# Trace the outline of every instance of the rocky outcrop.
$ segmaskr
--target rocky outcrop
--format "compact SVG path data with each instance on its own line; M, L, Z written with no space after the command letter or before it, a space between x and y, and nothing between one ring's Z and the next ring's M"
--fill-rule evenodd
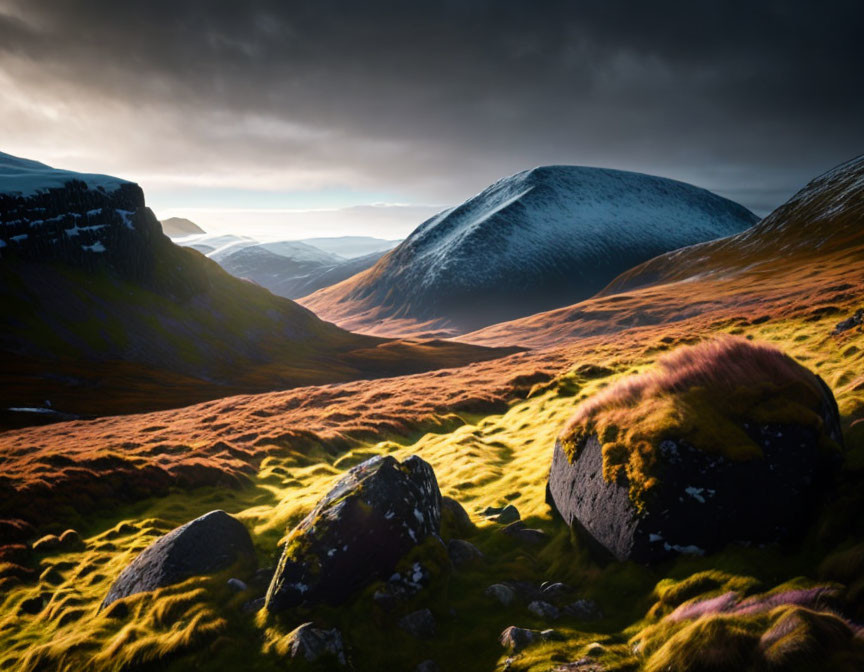
M393 456L377 456L353 468L327 494L307 517L291 532L267 594L266 607L270 612L278 612L302 604L323 602L337 604L344 601L357 589L375 579L387 577L406 553L429 537L439 533L441 517L441 497L436 478L430 465L417 456L410 457L400 464Z
M336 628L329 630L315 628L313 623L305 623L289 633L287 650L290 658L302 658L311 663L317 661L322 658L329 657L335 660L339 665L343 666L347 665L344 642L340 631Z
M731 542L762 544L780 541L799 533L810 520L820 498L830 486L838 457L820 447L820 432L811 427L788 425L749 426L748 431L764 452L762 459L738 460L707 452L680 441L664 440L657 447L660 477L641 512L632 504L626 477L609 483L603 476L603 453L596 435L589 438L572 464L560 443L556 441L547 489L547 500L565 520L618 559L652 563L680 553L701 554L714 552ZM839 422L833 399L825 405L824 428L839 442Z
M217 510L206 514L178 528L158 539L141 553L120 575L111 587L101 606L106 607L118 599L141 592L150 591L179 582L192 576L209 574L227 569L239 562L255 563L255 553L250 536L244 525L223 511Z

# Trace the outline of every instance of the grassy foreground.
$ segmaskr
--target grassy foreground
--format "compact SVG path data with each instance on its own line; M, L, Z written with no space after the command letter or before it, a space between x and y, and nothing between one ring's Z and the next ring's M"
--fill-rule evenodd
M839 619L798 607L783 606L757 613L682 618L680 608L734 592L746 597L825 586L849 614L864 620L864 527L858 514L864 505L861 484L864 469L864 335L857 329L834 336L831 328L854 307L851 303L804 319L730 320L697 332L686 322L645 330L630 338L609 339L606 347L580 351L561 376L537 384L525 398L512 400L506 411L488 414L454 413L439 418L434 432L386 431L341 443L338 451L326 443L304 443L302 451L286 446L264 458L243 487L172 488L167 496L146 499L82 517L70 515L41 530L58 533L73 522L87 545L80 551L38 555L35 578L14 579L11 562L0 566L5 588L0 599L0 670L257 670L304 669L306 662L286 662L283 636L304 621L342 629L355 670L410 670L424 659L433 658L443 670L545 670L585 656L609 670L810 669L808 661L822 660L828 669L860 669L862 641ZM598 564L545 505L545 484L554 440L579 402L624 376L646 370L662 353L720 331L774 344L825 379L838 400L847 450L843 478L839 491L805 541L792 548L732 548L708 558L686 557L651 570L627 563ZM373 454L420 455L434 467L442 492L462 502L479 528L471 540L485 553L485 562L442 578L416 600L432 607L440 626L435 640L420 643L396 627L393 618L371 606L371 587L344 608L292 613L278 619L244 611L243 604L253 596L233 593L225 586L227 575L196 578L154 593L132 596L99 613L99 604L121 569L157 536L209 510L221 508L241 519L252 533L262 567L276 564L279 543L342 472ZM503 580L564 581L600 605L605 617L593 623L567 618L545 624L519 604L505 608L484 595L485 587ZM500 533L498 524L483 522L477 510L507 502L517 506L527 524L549 533L549 543L528 547ZM536 628L555 627L565 638L528 649L510 661L496 637L508 625Z

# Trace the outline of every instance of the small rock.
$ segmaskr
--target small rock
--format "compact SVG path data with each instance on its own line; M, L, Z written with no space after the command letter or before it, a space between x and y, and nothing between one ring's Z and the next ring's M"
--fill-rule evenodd
M834 334L838 334L860 325L864 324L864 309L858 309L852 316L838 323L835 327L833 331Z
M513 603L516 598L515 592L508 586L501 584L492 584L484 592L485 595L496 600L505 607Z
M325 656L333 656L340 665L346 665L346 659L343 640L339 629L326 630L314 628L312 623L305 623L297 628L288 635L289 642L288 647L288 653L291 658L303 657L309 662L314 662Z
M602 619L603 615L597 603L592 600L580 599L564 607L563 612L567 615L580 620L589 621Z
M476 528L467 512L458 501L452 498L444 496L441 501L442 531L447 530L452 537L470 537L476 532Z
M501 532L523 543L534 545L538 545L544 543L549 540L549 535L542 530L533 528L527 528L522 521L516 521L501 529Z
M421 639L429 639L434 637L436 629L436 622L432 612L427 608L425 608L408 614L399 621L399 627L414 637Z
M53 534L49 534L44 536L32 544L32 548L35 553L49 553L59 549L60 545L60 538Z
M241 580L237 578L231 578L227 580L227 585L233 590L237 592L245 592L248 588L247 584Z
M545 641L549 641L560 638L558 632L550 629L542 631L520 628L516 626L509 626L500 635L499 640L503 647L507 648L516 653L531 645Z
M494 521L500 524L508 524L520 520L521 516L517 508L512 505L508 505L499 513L491 518Z
M498 515L503 511L505 507L501 507L487 506L487 507L479 511L480 515L487 518Z
M415 669L415 672L440 672L439 666L432 660L425 660L418 665Z
M557 607L547 602L539 600L535 600L528 605L528 610L540 618L547 620L555 620L559 617L560 613Z
M228 569L241 560L250 564L255 562L255 552L249 533L241 522L221 510L208 513L172 531L156 540L136 557L123 571L111 587L102 604L102 608L123 597L177 583L191 576L208 574Z
M483 558L482 552L473 544L467 541L460 539L451 539L448 543L447 548L449 557L454 567L460 568L471 564Z

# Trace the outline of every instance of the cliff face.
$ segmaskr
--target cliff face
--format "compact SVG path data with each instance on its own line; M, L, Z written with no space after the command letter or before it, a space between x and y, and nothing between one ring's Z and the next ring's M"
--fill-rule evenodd
M0 407L31 407L52 399L53 407L76 413L97 414L166 408L231 394L410 372L497 356L496 351L466 346L436 347L426 351L348 332L319 319L310 311L255 284L234 277L196 251L176 246L164 235L139 186L116 178L79 174L0 154L0 386Z

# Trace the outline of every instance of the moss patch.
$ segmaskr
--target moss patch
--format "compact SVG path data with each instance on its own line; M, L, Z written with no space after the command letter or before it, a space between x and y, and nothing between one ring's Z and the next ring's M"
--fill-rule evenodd
M694 346L681 348L661 358L655 368L623 379L580 405L559 438L572 463L591 436L596 436L602 445L604 478L611 483L624 475L629 482L631 499L639 510L644 506L646 495L656 485L658 476L658 447L664 439L682 441L702 450L736 460L747 460L762 457L762 449L747 432L748 425L791 424L822 430L825 394L817 376L774 347L753 344L744 339L724 338ZM823 434L824 442L827 448L831 441Z

